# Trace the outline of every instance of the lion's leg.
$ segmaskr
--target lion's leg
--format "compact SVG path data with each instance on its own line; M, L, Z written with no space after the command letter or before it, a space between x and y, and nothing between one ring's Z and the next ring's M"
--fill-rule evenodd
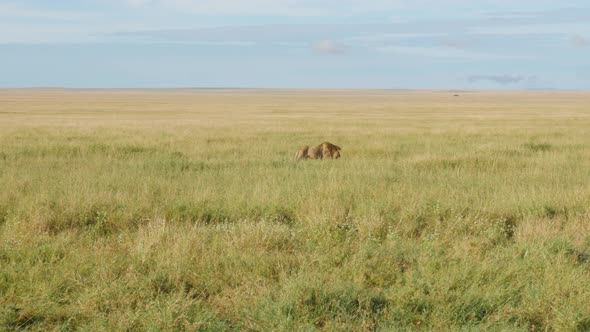
M323 144L323 145L320 151L321 151L322 156L328 159L332 159L332 157L330 149Z

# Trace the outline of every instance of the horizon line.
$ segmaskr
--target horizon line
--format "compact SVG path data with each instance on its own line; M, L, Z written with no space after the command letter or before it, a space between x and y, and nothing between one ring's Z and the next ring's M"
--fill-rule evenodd
M452 91L456 92L467 91L555 91L568 92L566 91L579 92L590 91L590 89L572 89L550 88L519 88L515 89L505 88L418 88L406 88L388 87L390 88L376 87L250 87L212 86L196 87L192 86L166 87L86 87L48 86L24 86L22 87L0 87L0 90L356 90L360 91L365 90L407 91Z

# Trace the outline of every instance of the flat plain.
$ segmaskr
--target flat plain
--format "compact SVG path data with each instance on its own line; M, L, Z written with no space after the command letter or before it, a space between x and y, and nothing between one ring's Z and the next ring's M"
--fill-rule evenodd
M459 330L590 331L590 92L513 91L292 90L204 89L136 90L0 89L0 330L352 330ZM319 144L326 140L343 147L341 160L293 162L299 145Z

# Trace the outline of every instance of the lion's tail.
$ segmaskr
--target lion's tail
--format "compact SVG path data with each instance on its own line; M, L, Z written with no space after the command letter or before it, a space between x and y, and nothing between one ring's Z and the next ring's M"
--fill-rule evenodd
M297 162L301 160L306 158L308 146L304 146L297 150L297 151L295 155L295 161Z
M297 152L296 150L295 159L294 157L295 162L296 162L300 161L303 157L303 154L300 148Z

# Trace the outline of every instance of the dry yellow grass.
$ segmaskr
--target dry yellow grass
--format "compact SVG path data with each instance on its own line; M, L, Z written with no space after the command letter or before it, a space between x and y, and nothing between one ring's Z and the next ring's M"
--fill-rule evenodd
M176 330L286 330L303 329L396 330L403 329L590 330L589 290L585 286L590 280L590 133L590 92L405 91L369 90L115 90L12 89L0 92L0 329ZM340 160L293 162L296 147L328 140L343 147Z

